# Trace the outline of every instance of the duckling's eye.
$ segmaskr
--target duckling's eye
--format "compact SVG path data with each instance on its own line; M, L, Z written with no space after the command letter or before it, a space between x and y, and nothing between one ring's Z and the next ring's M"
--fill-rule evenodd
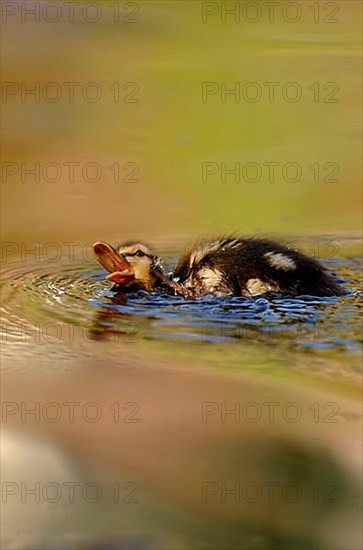
M137 250L134 255L138 257L142 257L145 256L145 253L141 250Z

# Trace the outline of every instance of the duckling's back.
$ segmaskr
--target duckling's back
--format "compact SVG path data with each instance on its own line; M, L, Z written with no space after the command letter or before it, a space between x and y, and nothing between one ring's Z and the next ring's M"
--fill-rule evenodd
M183 286L192 290L198 296L209 294L220 296L252 296L271 291L276 291L296 295L308 294L318 296L326 296L339 295L343 293L341 287L337 285L330 274L315 260L297 251L270 240L259 238L245 238L223 237L209 240L198 241L191 246L178 263L174 275Z

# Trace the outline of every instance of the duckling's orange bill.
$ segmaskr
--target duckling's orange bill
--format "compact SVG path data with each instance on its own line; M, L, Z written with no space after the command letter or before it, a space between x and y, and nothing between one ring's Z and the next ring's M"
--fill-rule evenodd
M122 285L127 285L135 279L135 274L133 269L129 263L110 245L108 243L98 242L93 245L94 252L97 259L100 263L111 274L106 277L111 282Z

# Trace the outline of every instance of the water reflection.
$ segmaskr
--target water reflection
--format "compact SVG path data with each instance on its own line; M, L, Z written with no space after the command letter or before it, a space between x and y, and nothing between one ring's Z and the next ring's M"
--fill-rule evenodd
M340 260L335 262L333 266L337 272L349 277L348 281L341 276L337 279L347 287L347 295L342 297L318 297L308 296L290 297L275 293L271 293L255 298L236 297L228 298L216 298L212 296L187 301L184 297L151 294L141 291L126 296L112 289L100 291L96 300L92 299L91 303L100 309L100 323L96 319L90 331L105 328L104 332L119 331L135 337L139 326L138 322L143 318L143 328L147 326L148 338L174 339L216 343L223 343L243 341L259 341L266 344L286 343L300 347L317 349L332 348L353 352L360 352L361 337L359 321L359 314L361 303L359 292L354 288L355 280L361 268L359 259L351 260ZM129 321L122 328L122 319Z

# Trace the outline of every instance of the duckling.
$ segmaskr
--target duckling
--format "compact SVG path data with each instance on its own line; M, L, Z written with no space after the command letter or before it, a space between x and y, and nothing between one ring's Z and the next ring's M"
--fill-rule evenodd
M144 243L127 242L122 245L117 252L107 243L95 243L94 250L97 258L106 269L112 273L106 278L129 291L139 290L173 292L188 297L199 297L211 294L218 297L239 296L257 296L271 291L294 295L330 296L343 294L343 290L335 282L330 274L314 259L271 240L260 238L244 238L229 236L206 240L200 240L191 245L180 259L173 274L169 278L164 272L160 258Z

